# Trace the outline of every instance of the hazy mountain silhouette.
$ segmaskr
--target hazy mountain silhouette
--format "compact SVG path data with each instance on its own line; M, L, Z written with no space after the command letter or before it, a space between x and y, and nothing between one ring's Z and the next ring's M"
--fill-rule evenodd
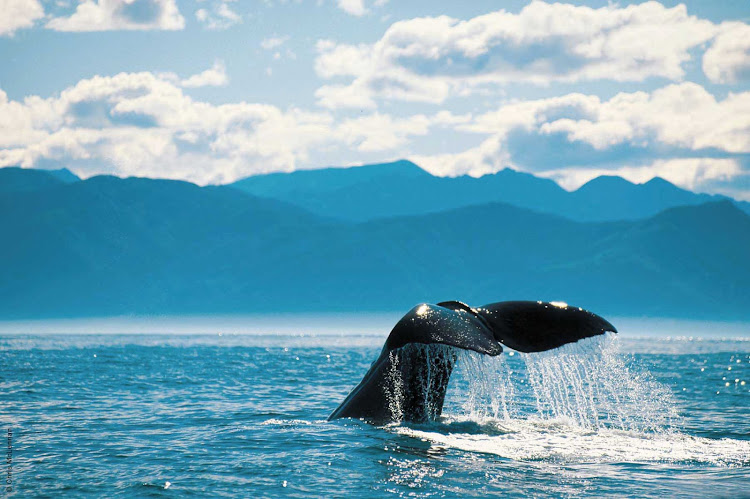
M4 168L0 168L0 192L26 192L58 186L64 184L75 182L81 180L74 174L67 169L51 170L43 170L27 169L16 167L8 167Z
M409 161L403 160L397 162L348 168L332 168L252 176L235 182L233 186L255 195L283 200L296 204L317 214L357 221L393 216L424 214L460 207L491 202L504 202L516 206L563 216L581 221L633 220L651 216L670 207L699 204L727 198L686 191L660 178L654 179L644 184L634 184L619 177L598 177L573 192L564 191L555 181L508 169L478 178L463 176L451 178L433 176ZM739 207L750 214L750 203L736 202Z
M750 319L750 218L729 201L669 209L647 219L587 224L498 202L464 207L433 214L394 217L359 223L337 221L322 217L285 202L253 196L231 187L200 187L185 182L103 176L33 191L0 191L0 229L6 237L0 248L0 318L137 314L228 313L283 311L403 310L420 301L463 299L473 304L506 299L566 300L607 315Z
M66 168L59 168L61 169L45 170L50 174L54 176L65 183L71 183L76 182L82 180L78 176Z

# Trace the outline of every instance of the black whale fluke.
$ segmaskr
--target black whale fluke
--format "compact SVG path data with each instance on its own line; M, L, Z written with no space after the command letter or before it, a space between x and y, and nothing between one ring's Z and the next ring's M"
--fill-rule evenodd
M522 352L539 352L548 350L589 337L617 331L610 323L601 317L583 309L556 302L512 301L494 303L475 308L457 301L447 301L436 304L421 304L414 307L394 326L380 354L362 380L330 416L328 420L340 418L360 418L376 423L386 423L394 420L425 421L440 417L449 379L457 357L450 347L470 350L492 356L500 355L504 346Z

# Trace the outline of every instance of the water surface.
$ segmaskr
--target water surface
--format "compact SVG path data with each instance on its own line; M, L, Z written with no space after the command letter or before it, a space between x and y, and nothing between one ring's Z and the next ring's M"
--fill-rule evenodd
M212 327L209 319L190 334L118 334L98 324L111 334L70 334L70 323L57 328L69 334L46 334L14 324L0 329L0 420L12 433L12 496L84 495L117 497L180 496L480 497L488 495L525 496L738 497L750 491L750 336L738 329L709 327L694 335L681 324L682 334L643 330L582 342L554 352L533 355L505 354L496 360L462 353L450 386L443 420L425 425L392 424L383 428L352 420L326 421L327 416L359 381L379 352L388 327L347 327L344 320L327 332L324 320L310 330L263 332L264 325L242 335L225 323L211 334L199 334Z

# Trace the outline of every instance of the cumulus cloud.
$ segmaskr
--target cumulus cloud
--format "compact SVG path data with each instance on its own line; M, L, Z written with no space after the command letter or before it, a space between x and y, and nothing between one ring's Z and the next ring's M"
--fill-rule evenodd
M601 175L616 175L635 183L644 183L656 177L665 179L681 187L691 190L701 190L702 186L709 182L730 180L740 175L744 174L738 160L729 158L702 158L685 158L662 160L657 160L649 164L638 166L624 166L617 168L567 168L545 172L542 176L556 180L561 186L569 190L574 190L589 181Z
M484 140L479 146L461 152L432 155L410 155L411 159L433 175L450 177L466 175L477 177L497 172L505 168L517 169L509 153L504 149L502 138L497 135Z
M82 174L108 172L123 175L142 175L193 180L201 183L227 181L253 172L294 169L295 162L305 157L309 147L329 141L327 124L331 118L324 113L304 113L294 110L284 112L273 106L241 102L232 104L214 105L190 99L171 79L145 73L123 73L110 77L99 76L81 81L52 98L28 97L22 102L5 99L0 104L0 136L4 137L0 152L0 164L32 166L41 159L65 160ZM16 130L12 137L6 133ZM94 171L87 171L91 164Z
M75 32L88 31L133 30L180 30L184 28L185 22L177 7L175 0L84 0L78 4L74 13L68 17L56 17L47 22L46 27L58 31L71 31Z
M368 11L364 4L364 0L337 0L337 4L340 9L351 15L359 17L367 13Z
M723 100L719 101L701 86L694 83L681 83L667 86L651 92L620 93L605 101L595 96L574 93L558 97L505 104L497 110L480 115L470 124L464 125L465 130L498 135L504 138L513 130L519 129L543 136L561 134L570 142L582 142L597 150L604 150L623 143L639 146L662 144L693 150L713 148L732 153L750 153L750 92L730 94Z
M728 22L721 25L721 32L703 56L703 71L710 80L715 83L736 83L740 81L750 81L750 26L744 23L736 22Z
M595 96L574 93L553 98L507 103L495 110L456 124L458 130L480 134L486 137L477 147L451 154L411 156L434 174L451 176L466 174L477 176L507 168L520 169L551 177L567 187L575 187L601 174L615 174L639 182L660 176L692 190L715 180L728 180L743 173L739 158L750 153L750 92L731 94L720 101L696 83L669 85L651 92L620 93L605 101Z
M656 142L693 150L713 148L732 153L750 153L750 92L729 95L723 101L719 101L702 87L694 83L684 83L677 85L671 85L650 93L642 92L618 94L608 101L596 103L591 115L576 119L562 118L554 120L548 120L540 126L540 131L547 134L563 133L572 141L581 141L589 144L596 149L604 149L620 143L645 144Z
M315 95L320 105L330 109L349 108L372 109L377 107L375 101L371 98L367 92L361 91L356 85L327 85L316 90Z
M353 80L347 85L364 95L361 100L380 98L439 103L452 95L467 95L479 89L511 82L527 82L540 85L593 80L640 81L654 77L677 81L685 76L684 64L691 59L691 52L730 28L689 15L684 4L669 8L655 1L621 7L613 4L600 8L534 1L516 14L501 10L463 21L446 16L418 18L393 23L376 43L361 45L341 44L326 40L318 42L315 69L322 78L348 77ZM746 37L737 27L735 34L720 36L710 51L706 68L718 66L726 69L707 69L730 77L741 68L740 55L744 54ZM332 88L324 87L319 91L320 104L327 107L346 107L352 93L338 85Z
M41 4L38 0L0 0L0 11L2 14L0 17L0 36L12 36L17 30L32 27L35 21L44 16L44 10Z
M223 61L216 61L212 67L200 73L196 74L184 79L180 82L181 86L191 88L209 86L225 86L229 81Z
M198 9L195 14L197 20L203 24L208 30L224 30L242 22L242 16L232 9L228 3L236 0L225 0L221 1L214 1L210 7ZM198 0L202 2L206 0Z
M337 0L337 6L346 13L356 17L361 17L371 12L371 11L366 5L364 0ZM375 0L372 4L373 7L381 7L388 3L388 0Z
M63 161L79 174L108 173L185 179L201 183L227 182L255 173L292 170L308 160L311 152L326 151L358 151L372 153L387 153L408 143L410 137L426 134L430 126L440 126L467 120L444 112L432 117L419 115L403 118L374 114L338 121L328 112L310 111L294 108L282 110L273 105L240 102L216 105L194 99L184 93L181 87L187 81L204 84L215 80L212 73L224 73L214 68L182 81L171 74L125 73L82 80L53 97L30 96L20 101L10 99L0 90L0 166L16 165L31 167L43 160Z
M427 134L430 128L431 120L422 114L403 119L397 119L387 115L377 113L367 116L344 120L338 128L340 134L347 144L354 147L361 152L374 152L395 149L406 144L410 136Z

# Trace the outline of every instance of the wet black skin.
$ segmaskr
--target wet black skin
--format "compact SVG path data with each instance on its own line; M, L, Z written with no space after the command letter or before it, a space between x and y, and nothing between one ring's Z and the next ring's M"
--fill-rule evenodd
M438 418L441 414L446 391L456 358L452 348L438 348L432 354L432 362L428 362L426 349L422 345L441 345L469 350L492 356L500 355L504 346L520 352L538 352L550 350L581 339L617 331L608 321L597 315L580 308L564 304L528 301L511 301L494 303L474 308L455 300L436 304L420 304L411 309L393 328L380 354L362 380L330 416L329 420L340 418L360 418L376 424L385 424L396 419L415 422L422 422ZM400 386L395 386L394 379L401 379ZM399 400L398 407L394 407L394 399ZM399 389L401 395L393 397Z

